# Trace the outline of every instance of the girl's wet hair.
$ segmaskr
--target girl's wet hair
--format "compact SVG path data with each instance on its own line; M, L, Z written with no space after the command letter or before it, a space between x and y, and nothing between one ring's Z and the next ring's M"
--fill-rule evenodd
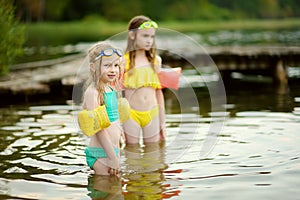
M99 42L93 45L88 51L89 62L94 62L95 58L98 56L101 51L107 49L111 48L115 49L115 47L109 43L105 41L101 42Z
M99 56L100 52L106 49L115 49L117 48L108 42L104 41L94 44L88 51L88 55L89 65L93 63L96 67L95 66L95 71L90 70L90 76L86 83L85 82L84 91L89 85L94 84L94 86L98 92L98 99L99 105L103 105L104 103L104 97L103 95L105 91L105 84L102 82L101 77L101 69L102 57L98 59L95 60L96 57ZM119 98L120 96L120 85L118 77L113 83L113 87L117 90ZM121 73L121 70L119 66L119 73Z
M129 22L128 27L128 31L130 31L134 33L136 38L137 31L141 24L148 21L152 21L150 18L143 15L139 15L132 18ZM135 38L133 41L130 37L128 33L126 53L129 53L129 75L131 74L130 71L134 66L135 64L134 59L135 61L135 52L137 49L136 45L135 44ZM155 72L156 70L155 66L156 52L156 48L155 39L151 48L151 49L146 51L146 56L152 67Z

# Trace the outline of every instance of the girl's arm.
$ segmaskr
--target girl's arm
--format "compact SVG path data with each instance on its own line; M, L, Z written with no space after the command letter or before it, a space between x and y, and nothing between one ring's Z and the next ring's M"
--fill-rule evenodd
M106 132L106 129L100 131L95 135L97 138L97 139L103 148L107 155L109 159L108 167L115 169L119 169L119 161L118 157L115 152L107 131ZM96 108L99 106L98 97L98 92L94 89L91 87L89 87L85 93L84 98L84 105L85 109L91 110Z
M160 136L161 140L165 140L166 135L165 120L165 106L163 93L161 89L157 89L159 90L156 90L156 96L159 107L160 131ZM156 57L157 63L157 72L159 72L161 68L162 62L162 61L161 57L157 55Z
M160 129L160 136L161 140L165 140L166 135L165 120L165 109L164 98L163 93L161 89L157 89L159 90L156 90L156 96L159 107L159 113Z
M108 133L105 128L104 130L99 131L96 135L97 138L107 155L109 159L109 160L106 164L109 166L107 167L114 169L119 170L120 167L119 162L119 156L116 155L113 145L109 137L109 133Z

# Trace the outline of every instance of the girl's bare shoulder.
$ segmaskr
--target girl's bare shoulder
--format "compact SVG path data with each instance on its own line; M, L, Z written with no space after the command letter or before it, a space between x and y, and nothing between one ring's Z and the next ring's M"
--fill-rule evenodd
M162 64L162 58L158 55L157 54L155 60L156 58L156 65L157 63L156 67L156 71L159 72L161 70Z
M89 109L93 109L99 106L98 103L97 98L98 100L98 93L96 89L93 86L89 86L86 90L84 94L83 104L85 108L91 110Z
M98 93L96 89L91 85L90 86L89 85L85 91L84 96L84 97L88 97L97 96L97 92Z
M158 64L162 64L162 58L158 55L156 55L156 60Z

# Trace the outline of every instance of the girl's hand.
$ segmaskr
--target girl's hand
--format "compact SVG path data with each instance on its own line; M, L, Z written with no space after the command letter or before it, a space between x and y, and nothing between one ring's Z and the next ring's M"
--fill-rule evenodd
M109 159L107 159L108 171L109 174L113 176L119 176L120 172L120 161L118 159L113 161Z
M124 131L122 129L120 139L120 145L122 148L125 144L126 146L126 139Z
M166 135L166 129L163 125L160 130L160 139L161 141L165 141Z
M108 170L108 173L112 176L118 176L119 178L120 174L120 160L113 160L115 161L110 161L111 164Z
M120 175L120 170L118 169L109 168L108 171L108 172L111 176L115 176L119 177Z

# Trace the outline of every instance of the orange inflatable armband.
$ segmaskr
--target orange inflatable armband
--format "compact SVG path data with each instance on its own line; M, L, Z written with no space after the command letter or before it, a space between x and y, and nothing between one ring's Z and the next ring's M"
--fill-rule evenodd
M178 67L174 68L161 68L161 71L158 72L158 77L160 81L162 89L163 88L171 88L177 90L178 90L179 84L179 80L182 70L182 68L181 67Z

